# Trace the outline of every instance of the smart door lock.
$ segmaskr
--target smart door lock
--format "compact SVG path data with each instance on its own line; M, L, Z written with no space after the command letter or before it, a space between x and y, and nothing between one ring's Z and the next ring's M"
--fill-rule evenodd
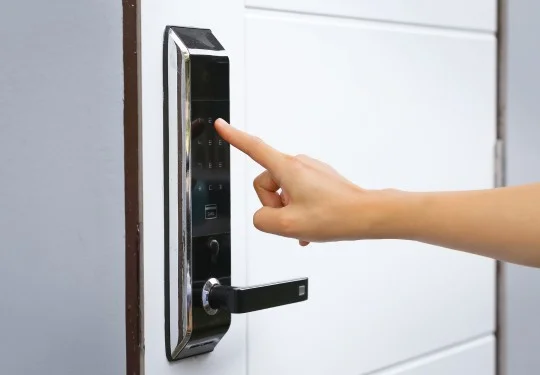
M229 329L232 314L255 311L308 300L308 278L251 287L231 287L231 224L230 146L219 137L214 128L214 122L218 117L229 121L229 59L223 47L210 30L170 26L164 31L164 181L165 307L166 355L171 362L212 351Z

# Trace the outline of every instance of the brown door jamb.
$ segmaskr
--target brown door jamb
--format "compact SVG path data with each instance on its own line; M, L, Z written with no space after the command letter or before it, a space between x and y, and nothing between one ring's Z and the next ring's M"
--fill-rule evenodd
M142 375L142 333L141 262L140 227L141 220L139 198L140 155L139 98L139 84L138 80L139 72L138 35L139 5L137 0L122 0L123 12L123 47L124 81L124 159L125 181L125 272L126 334L126 375Z

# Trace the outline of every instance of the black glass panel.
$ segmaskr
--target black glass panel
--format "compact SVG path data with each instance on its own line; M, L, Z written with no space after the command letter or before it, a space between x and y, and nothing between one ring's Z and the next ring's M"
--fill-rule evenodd
M214 234L229 233L230 229L230 171L229 144L219 137L214 127L215 120L220 117L228 121L229 113L229 103L224 101L214 101L210 102L192 102L192 109L193 118L192 127L195 131L192 134L192 158L191 162L192 170L192 237L206 236Z
M179 35L182 41L188 49L199 49L214 50L216 51L225 49L223 47L209 29L186 28L180 27L174 27L174 31Z
M192 101L205 100L229 100L229 61L228 57L222 56L191 55L191 97Z

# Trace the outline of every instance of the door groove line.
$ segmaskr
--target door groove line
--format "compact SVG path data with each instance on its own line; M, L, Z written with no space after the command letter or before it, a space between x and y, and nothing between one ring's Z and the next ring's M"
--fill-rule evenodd
M359 375L391 375L396 371L407 370L415 367L435 358L442 358L446 355L450 355L467 348L472 348L485 343L494 342L494 334L492 331L479 335L444 346L424 353L375 370L366 372Z
M334 14L329 14L317 12L296 10L286 10L261 6L255 6L245 5L246 14L268 14L292 16L298 16L310 18L316 18L330 20L342 20L358 22L367 26L377 26L400 27L405 29L421 31L432 33L433 32L444 32L462 35L471 37L486 36L494 36L497 31L493 30L478 28L431 24L418 22L400 21L388 19L382 19Z

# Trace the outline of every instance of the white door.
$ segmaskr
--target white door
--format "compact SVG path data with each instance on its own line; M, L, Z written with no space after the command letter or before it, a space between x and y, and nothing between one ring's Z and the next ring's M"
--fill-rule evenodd
M413 190L475 189L492 187L496 115L496 0L438 0L389 1L227 0L142 0L140 10L143 180L144 366L146 374L242 375L307 374L493 375L495 371L495 263L491 260L411 242L383 241L313 245L301 249L295 241L264 234L253 228L251 218L259 204L250 182L261 169L234 149L232 153L233 285L250 285L306 276L310 278L310 294L308 302L233 317L232 327L213 353L175 363L167 363L164 350L162 131L162 42L165 25L210 27L231 56L231 123L259 136L277 148L293 154L304 153L326 161L356 183L368 188L397 188Z

